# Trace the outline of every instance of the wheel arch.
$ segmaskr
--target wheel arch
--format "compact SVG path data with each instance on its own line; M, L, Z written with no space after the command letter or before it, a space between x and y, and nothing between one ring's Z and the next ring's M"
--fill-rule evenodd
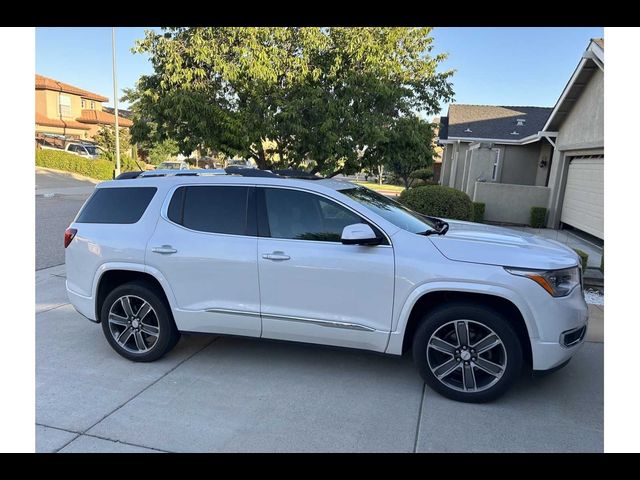
M100 324L100 314L104 300L109 293L118 286L128 282L137 281L145 282L151 286L162 296L169 306L170 310L173 310L175 303L175 299L171 290L166 280L162 274L155 269L138 264L123 264L106 264L100 267L96 274L96 278L94 282L94 292L96 321Z
M443 286L439 288L429 289L412 296L407 302L401 313L397 331L393 335L386 352L401 354L410 349L415 332L423 316L433 309L448 302L468 301L475 304L479 304L491 308L513 320L513 325L522 345L525 361L528 365L532 364L531 338L537 338L537 329L533 323L529 309L522 302L518 302L508 290L500 291L475 290L471 288L460 289Z

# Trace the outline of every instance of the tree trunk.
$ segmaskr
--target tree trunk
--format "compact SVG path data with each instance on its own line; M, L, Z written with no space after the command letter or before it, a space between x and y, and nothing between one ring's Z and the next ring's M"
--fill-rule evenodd
M378 164L378 181L379 185L382 185L383 183L383 177L384 169L384 165L380 164L379 166Z
M402 176L405 187L405 189L408 189L410 186L410 179L408 175L406 176Z

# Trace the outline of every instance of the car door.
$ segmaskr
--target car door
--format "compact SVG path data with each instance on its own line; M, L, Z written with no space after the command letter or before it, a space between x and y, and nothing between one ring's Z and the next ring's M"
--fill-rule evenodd
M145 260L148 266L159 271L167 280L174 294L177 306L173 313L179 330L243 335L259 337L261 330L258 277L256 256L257 252L254 191L252 186L232 185L184 185L173 189L165 202L154 233L148 244Z
M259 237L258 242L258 263L263 337L352 347L381 351L385 349L391 327L394 284L394 256L392 247L384 234L372 224L373 229L384 239L383 244L374 246L343 245L340 240L343 227L355 223L370 223L355 212L331 199L313 192L287 188L257 187Z

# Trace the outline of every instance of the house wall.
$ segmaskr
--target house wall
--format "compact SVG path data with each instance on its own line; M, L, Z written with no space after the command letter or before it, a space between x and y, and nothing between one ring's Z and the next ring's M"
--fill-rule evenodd
M36 96L35 100L36 106L36 112L42 115L47 116L47 106L46 91L42 90L36 90Z
M535 185L538 172L538 165L540 153L540 142L536 142L528 145L505 145L502 158L502 167L499 178L500 183L506 184L527 185Z
M454 158L453 165L452 169L455 169L455 176L453 185L450 185L454 188L458 189L462 189L462 184L464 172L464 168L466 153L469 147L469 143L459 143L457 146L457 155L454 154Z
M540 186L547 186L546 183L551 162L553 151L552 146L545 141L540 141L544 143L541 144L537 170L535 182L535 185ZM544 167L540 167L539 165L542 161L546 164Z
M442 164L440 173L440 177L439 184L447 186L449 185L451 171L453 144L446 144L442 156Z
M573 155L604 154L604 72L599 69L594 72L580 96L558 130L558 135L556 139L556 148L553 156L549 181L549 186L553 189L549 201L549 212L547 224L548 228L559 228L561 212L568 169L568 157Z
M551 189L546 187L482 182L476 182L473 202L481 202L485 204L485 221L528 225L530 221L530 209L534 206L545 206L548 202Z
M66 135L72 135L80 137L81 139L85 139L90 138L87 133L87 130L83 130L71 128L64 129L61 127L46 126L35 124L35 133L44 133Z

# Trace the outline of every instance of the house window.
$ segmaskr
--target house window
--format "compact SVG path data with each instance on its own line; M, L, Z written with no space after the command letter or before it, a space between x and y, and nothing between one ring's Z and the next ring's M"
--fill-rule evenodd
M59 97L59 104L60 116L65 117L71 117L71 100L70 96L61 94Z
M86 109L86 101L85 99L81 99L81 107L82 109Z
M495 152L495 156L493 165L492 176L492 181L497 181L498 172L499 168L500 156L500 149L496 148L492 150Z
M91 101L91 110L95 110L95 102L93 101Z

